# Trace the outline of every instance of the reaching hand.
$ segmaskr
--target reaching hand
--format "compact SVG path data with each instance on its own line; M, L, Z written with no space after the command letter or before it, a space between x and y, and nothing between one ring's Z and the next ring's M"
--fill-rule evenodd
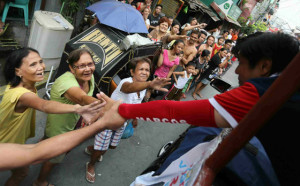
M201 29L202 27L202 29L206 27L208 25L206 23L202 23L198 26L200 26Z
M171 84L170 80L172 79L170 78L160 78L159 77L155 78L155 79L151 81L150 86L152 89L160 91L168 92L168 89L164 88L163 87L169 84Z
M105 102L96 101L88 105L83 106L77 105L76 106L76 111L74 111L78 114L80 114L87 123L91 123L92 122L96 119L95 116L97 116L100 111L100 109L107 103Z
M106 104L103 110L105 112L101 119L96 122L100 122L106 129L116 130L123 126L123 125L126 120L126 119L121 116L118 112L119 105L121 104L121 101L116 101L110 98L103 93L102 92L99 94L97 94L97 98L99 99L103 99L106 103Z

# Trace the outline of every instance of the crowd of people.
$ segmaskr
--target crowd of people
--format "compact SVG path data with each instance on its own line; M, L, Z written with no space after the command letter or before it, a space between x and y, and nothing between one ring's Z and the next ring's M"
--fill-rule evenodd
M33 184L37 186L49 185L47 178L54 166L63 161L67 152L89 137L95 134L94 144L85 148L85 152L90 156L90 161L86 163L85 179L91 183L95 183L95 166L97 161L101 161L106 151L117 147L128 122L135 124L137 119L167 122L187 123L192 125L214 127L236 127L239 121L244 117L276 79L289 63L299 52L299 42L294 38L285 34L259 33L238 39L237 30L221 31L221 26L205 31L206 23L201 23L195 18L182 26L178 21L170 17L160 16L164 6L158 4L151 13L151 1L146 0L134 5L142 14L149 32L149 39L163 42L163 49L156 62L146 58L135 58L130 62L129 67L131 76L122 80L109 98L103 93L98 94L97 98L93 97L95 64L89 51L85 49L77 49L71 52L68 58L69 70L55 80L51 90L51 101L45 100L38 97L35 83L43 80L44 76L45 65L37 50L30 48L19 49L10 54L4 68L4 75L8 85L0 105L0 170L11 170L12 174L5 185L18 185L26 177L30 164L43 162L38 178ZM267 135L274 137L279 136L283 127L279 124L272 129L275 134L270 135L270 130L262 130L258 137L266 148L279 180L282 183L290 183L296 179L298 172L293 168L299 164L294 158L281 153L275 146L284 147L288 141L284 139L276 139L276 145L272 145ZM223 74L235 59L239 58L239 64L235 72L239 75L240 87L208 99L197 100L203 97L200 92L211 80L211 74L217 70L218 75ZM40 142L32 145L25 145L26 139L35 136L35 109L48 113L44 139ZM299 113L299 94L287 106L287 110L282 117L296 118ZM191 96L196 100L181 102L186 93L192 89L193 84L195 88ZM160 100L156 100L158 95L165 95ZM171 77L174 81L172 86ZM265 129L273 128L269 126Z

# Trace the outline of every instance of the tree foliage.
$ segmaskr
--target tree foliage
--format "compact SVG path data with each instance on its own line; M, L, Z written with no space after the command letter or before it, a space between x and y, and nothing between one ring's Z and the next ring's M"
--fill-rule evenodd
M253 23L252 21L253 21L251 16L250 15L247 19L243 17L238 18L238 22L240 23L241 27L241 28L240 32L247 35L251 34L258 31L263 32L267 30L267 26L262 22L258 21L260 22Z

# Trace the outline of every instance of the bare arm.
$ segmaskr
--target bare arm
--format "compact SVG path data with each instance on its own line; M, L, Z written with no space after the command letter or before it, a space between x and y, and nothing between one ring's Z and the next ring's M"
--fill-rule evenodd
M200 24L187 26L182 30L182 35L184 35L188 32L187 31L197 28L201 29L205 28L207 24L203 23Z
M173 74L173 77L177 85L177 79L176 75L183 76L184 75L184 71L180 72L175 72L171 73Z
M181 40L185 40L189 37L185 35L169 35L167 39L167 42L172 42L170 41L181 39Z
M47 113L57 114L72 113L76 113L81 115L88 123L92 121L95 117L96 114L98 114L101 108L105 103L100 104L100 101L96 99L92 103L85 106L81 106L78 104L74 105L68 104L64 104L59 102L46 100L39 98L36 94L32 93L29 92L22 95L19 100L16 106L15 110L18 112L22 112L27 108L31 108Z
M82 105L86 105L98 100L98 99L95 98L91 96L88 96L81 88L77 87L72 87L68 89L63 96L67 98L69 100L75 103Z
M124 82L121 88L121 91L125 93L129 93L138 92L143 90L149 88L162 91L169 91L164 88L162 88L166 85L170 84L170 78L155 78L155 79L151 81L141 82Z
M192 61L196 55L197 54L197 50L195 50L197 49L193 50L193 52L186 57L188 58L184 58L183 56L182 60L185 65L189 63L188 62Z
M76 130L59 135L42 141L36 144L23 144L25 145L17 144L10 144L8 143L4 144L0 144L0 170L7 170L28 165L33 164L39 163L59 155L68 151L72 149L78 145L92 135L105 129L111 129L115 130L123 125L123 123L116 123L112 125L106 125L107 121L112 118L107 117L104 115L100 120L89 126ZM119 105L115 105L116 109ZM116 103L121 103L119 102L113 102Z
M163 50L159 57L157 63L157 67L160 67L163 63Z
M170 78L172 74L178 65L175 65L171 67L168 73L167 78Z
M28 108L32 108L46 113L58 114L71 113L75 113L77 109L81 108L80 107L80 105L76 105L64 104L59 102L46 100L39 98L36 94L32 93L24 93L20 98L17 104L16 109Z

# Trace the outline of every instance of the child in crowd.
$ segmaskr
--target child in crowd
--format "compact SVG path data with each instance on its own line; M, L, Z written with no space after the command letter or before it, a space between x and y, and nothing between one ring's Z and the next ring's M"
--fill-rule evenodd
M223 47L225 40L223 37L219 37L221 38L218 38L218 42L213 45L213 47L211 57L212 57L217 53L218 53L221 48Z
M183 93L182 91L186 84L192 76L192 75L195 70L196 64L193 62L189 62L186 66L185 70L180 72L174 72L172 73L175 81L174 85L167 94L164 99L167 100L171 100L180 101L180 99ZM176 75L180 75L179 76L177 80ZM189 85L190 87L191 82L191 80ZM188 88L189 90L189 87Z
M208 50L203 50L201 54L194 62L196 63L196 67L195 71L198 76L197 77L195 80L197 81L200 77L203 72L205 71L207 64L207 63L210 59L210 51Z

